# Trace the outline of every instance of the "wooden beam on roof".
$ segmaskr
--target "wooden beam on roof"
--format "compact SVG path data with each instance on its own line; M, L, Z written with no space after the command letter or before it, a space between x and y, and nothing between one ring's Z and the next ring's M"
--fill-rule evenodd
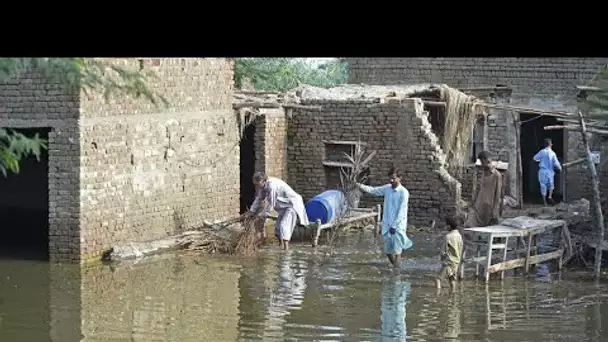
M434 107L446 107L446 102L438 101L425 101L427 100L423 101L423 104L426 105Z
M552 125L550 126L546 126L545 125L544 130L562 130L560 129L571 131L578 131L578 132L582 131L582 127L579 125ZM587 128L587 132L595 134L604 135L608 135L608 130L604 130L593 128Z
M544 116L548 116L566 118L570 118L575 116L575 114L570 112L556 111L542 110L531 108L521 107L505 105L485 103L477 103L477 105L483 106L489 108L503 109L507 110L514 111L521 113L532 114L536 114Z
M233 107L234 109L247 108L277 108L281 107L281 104L274 102L233 102Z

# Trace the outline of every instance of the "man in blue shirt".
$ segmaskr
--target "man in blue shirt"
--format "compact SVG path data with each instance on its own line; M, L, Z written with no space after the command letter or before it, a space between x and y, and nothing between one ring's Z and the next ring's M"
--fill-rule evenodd
M539 169L538 178L540 185L541 194L543 198L544 205L547 206L547 190L548 192L548 201L552 204L556 204L552 198L554 187L554 180L555 170L562 171L562 167L555 153L552 149L552 140L548 138L544 140L545 148L539 151L533 158L539 165Z
M396 268L399 264L400 258L405 250L409 249L412 245L412 241L406 236L409 194L408 190L401 185L401 178L398 169L392 169L389 173L389 184L377 187L373 187L361 184L357 184L361 190L372 195L380 197L384 197L384 203L382 219L381 232L384 242L384 251L392 265Z

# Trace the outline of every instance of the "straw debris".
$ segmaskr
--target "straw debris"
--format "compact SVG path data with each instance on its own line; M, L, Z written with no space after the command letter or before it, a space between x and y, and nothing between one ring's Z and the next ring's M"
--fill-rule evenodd
M444 125L441 140L442 149L446 155L446 162L449 169L454 170L463 166L468 154L469 141L473 132L473 128L479 116L483 114L483 107L479 106L481 100L461 92L457 89L451 88L445 85L439 86L440 100L446 102L446 108L444 114Z
M222 224L215 224L202 231L195 231L181 237L179 244L181 248L189 250L200 251L211 254L227 254L250 255L259 249L263 244L263 240L262 235L258 228L258 219L253 218L247 218L239 222L231 223L226 225Z

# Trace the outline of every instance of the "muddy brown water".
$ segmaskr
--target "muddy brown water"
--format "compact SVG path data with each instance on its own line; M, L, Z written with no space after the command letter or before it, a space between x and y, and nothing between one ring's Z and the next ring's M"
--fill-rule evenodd
M363 234L345 238L338 242L331 257L325 257L326 247L311 248L308 244L293 244L291 251L283 252L272 246L251 258L212 256L182 253L152 257L135 262L81 267L19 261L0 261L0 341L360 341L608 341L608 294L606 285L597 285L573 272L551 273L551 266L540 265L530 276L511 276L502 281L496 279L487 284L471 279L464 280L454 292L444 289L438 293L431 282L439 267L436 241L422 236L412 237L415 243L401 269L393 271L380 253L380 245L371 235Z

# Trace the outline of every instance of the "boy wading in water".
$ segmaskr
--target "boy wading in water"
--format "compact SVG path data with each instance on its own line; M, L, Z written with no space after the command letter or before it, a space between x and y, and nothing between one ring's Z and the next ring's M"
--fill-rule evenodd
M441 281L444 279L448 280L451 288L455 288L458 268L460 264L463 248L463 241L459 230L461 223L459 217L455 216L445 218L446 227L449 231L445 237L441 252L441 257L442 267L435 281L437 289L441 289Z
M555 203L552 197L554 189L554 182L555 170L561 171L562 169L561 165L555 153L552 149L552 140L548 138L544 140L544 149L540 150L533 158L539 165L538 179L540 186L540 190L544 205L547 206L547 199L552 206Z
M389 173L389 184L377 187L373 187L361 184L357 184L361 190L372 195L384 198L382 221L380 232L384 241L384 252L387 256L391 264L395 267L399 266L400 257L404 256L404 252L412 246L412 241L406 236L409 194L408 190L401 185L401 178L398 169L392 169Z

